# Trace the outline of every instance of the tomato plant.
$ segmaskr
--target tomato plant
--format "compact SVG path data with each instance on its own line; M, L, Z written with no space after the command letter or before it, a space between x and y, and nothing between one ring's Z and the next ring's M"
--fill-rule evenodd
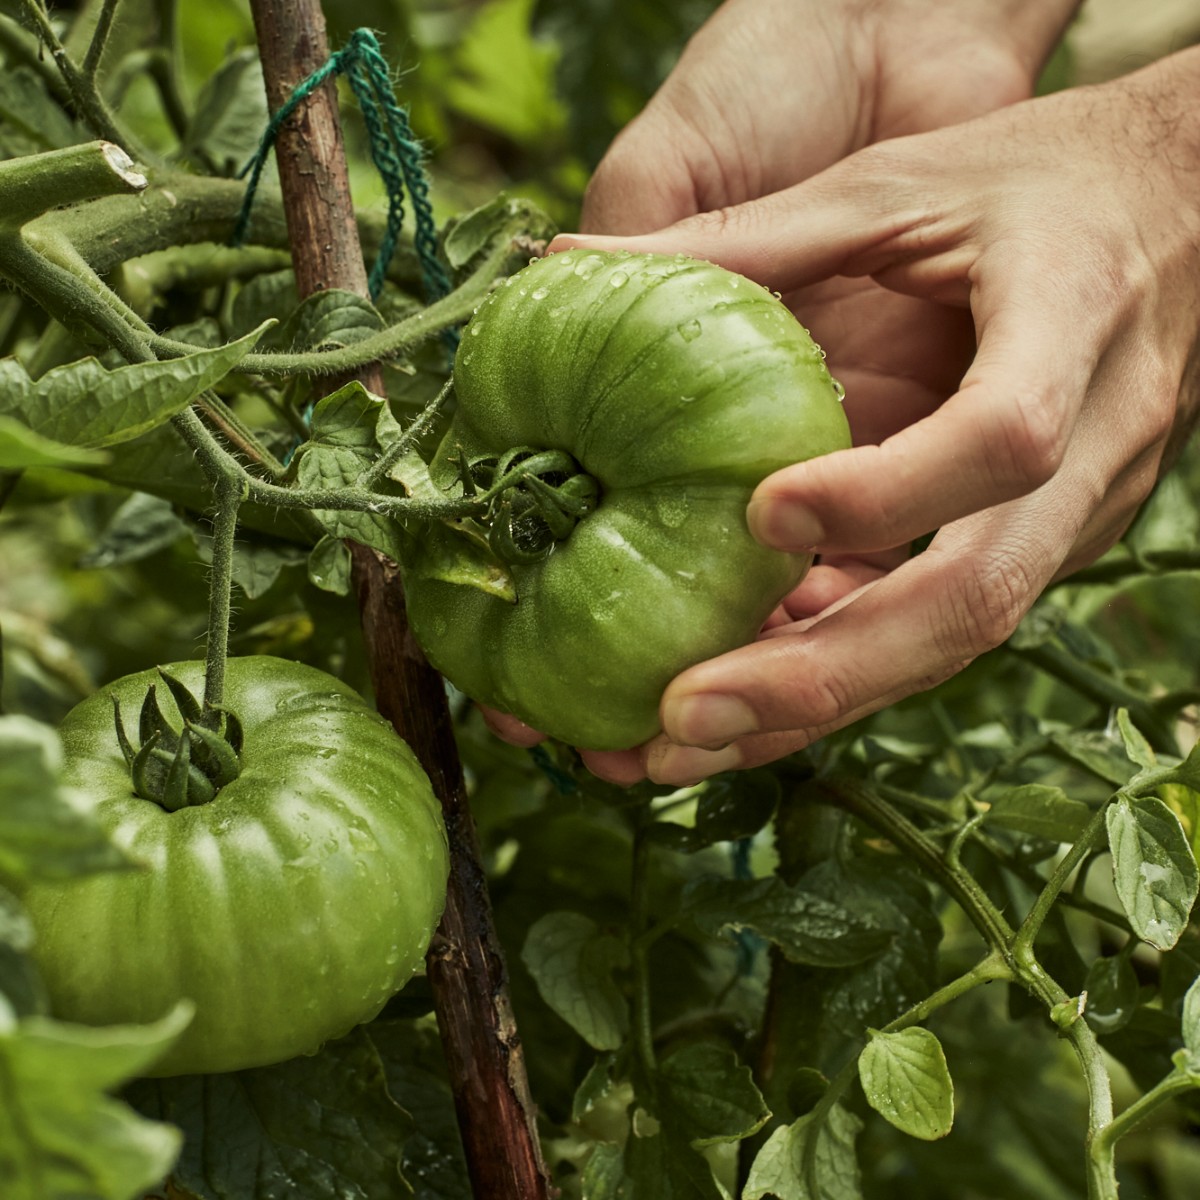
M172 1074L234 1070L306 1054L375 1014L418 968L442 909L448 858L440 809L413 753L352 689L313 667L262 655L229 661L225 700L244 727L240 773L209 799L170 811L134 792L114 724L113 697L124 715L136 711L159 674L151 670L121 678L78 705L62 722L63 781L93 800L97 821L140 868L33 886L22 896L37 933L36 959L57 1017L98 1026L158 1019L182 998L195 1003L194 1021L154 1072ZM166 669L182 684L192 688L202 680L203 662L182 662Z
M512 572L516 601L442 579L424 566L459 534L445 522L429 531L405 577L411 621L430 659L465 693L568 742L590 749L619 749L647 740L658 729L657 704L668 681L686 667L750 641L780 598L800 581L812 558L766 549L749 536L744 509L755 485L778 468L850 445L848 427L822 353L784 305L759 286L709 263L674 257L569 251L534 262L490 295L467 328L455 361L456 414L433 461L433 478L447 487L471 473L483 482L537 475L530 496L500 491L490 543ZM560 482L577 470L562 500L546 493L546 480Z

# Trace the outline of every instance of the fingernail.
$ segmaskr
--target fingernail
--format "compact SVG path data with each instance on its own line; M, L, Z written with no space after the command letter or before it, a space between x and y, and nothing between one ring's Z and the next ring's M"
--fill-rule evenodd
M741 750L732 745L715 751L664 743L650 750L647 765L647 772L651 780L657 783L678 786L688 786L721 772L737 768L742 762Z
M664 730L672 741L690 746L717 748L724 746L741 736L758 731L759 724L756 714L744 701L734 696L707 693L690 695L665 701L663 715Z
M796 553L811 553L825 540L824 530L812 512L794 503L774 498L766 499L752 498L747 508L747 523L753 537L762 544L778 549Z

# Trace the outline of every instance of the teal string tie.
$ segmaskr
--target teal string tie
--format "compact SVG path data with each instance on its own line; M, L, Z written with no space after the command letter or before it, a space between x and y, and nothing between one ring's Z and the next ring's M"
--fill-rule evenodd
M405 194L411 199L415 221L414 244L420 265L426 300L433 303L451 291L449 276L437 255L437 238L422 147L413 134L406 112L400 107L394 91L389 66L374 32L362 27L354 32L344 48L332 54L327 62L302 81L272 117L256 151L237 176L250 178L231 240L236 247L244 241L260 176L283 124L307 97L334 75L345 75L361 108L368 131L372 159L385 184L388 200L388 215L383 239L369 275L370 296L378 298L403 227Z

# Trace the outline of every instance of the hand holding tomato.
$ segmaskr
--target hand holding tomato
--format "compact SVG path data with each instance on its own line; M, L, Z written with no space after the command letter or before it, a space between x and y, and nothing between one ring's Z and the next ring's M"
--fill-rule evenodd
M1200 399L1197 366L1200 313L1200 207L1194 183L1200 159L1200 123L1185 99L1200 87L1200 51L1186 51L1119 81L1016 105L963 125L867 147L804 183L643 237L581 239L587 247L682 252L709 258L783 292L829 352L832 369L844 382L857 448L778 472L758 487L748 515L757 538L778 548L817 546L823 559L758 643L692 668L669 685L661 704L665 736L623 755L590 756L591 768L612 779L684 783L724 769L767 762L882 706L945 678L1008 635L1048 581L1097 557L1117 539L1193 422ZM868 281L935 307L947 353L932 363L890 343L915 326L878 294L875 326L855 325L871 308L846 280ZM977 349L968 371L955 386L953 310L970 313ZM938 528L928 551L905 562L901 546ZM873 373L879 386L857 387Z

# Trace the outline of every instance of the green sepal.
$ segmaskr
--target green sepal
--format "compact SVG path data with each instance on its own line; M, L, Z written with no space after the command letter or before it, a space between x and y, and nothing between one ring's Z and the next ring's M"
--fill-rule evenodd
M113 705L115 730L118 744L127 767L131 769L135 758L136 752L129 740L124 727L119 699L115 693L111 693L110 698Z
M139 739L144 746L156 735L160 738L163 748L173 754L178 745L179 736L167 719L159 704L155 685L150 685L144 698L139 718Z
M462 484L462 493L464 497L474 497L478 491L471 464L464 448L460 444L457 448L455 459L457 474L453 482Z
M165 782L160 802L165 809L172 812L189 805L190 800L189 793L191 758L190 750L191 739L185 728L166 774Z
M160 735L155 731L141 746L135 755L131 767L131 777L136 794L144 799L157 802L162 789L159 785L163 782L161 764L155 760L154 755Z
M188 720L185 724L184 740L190 743L192 757L203 776L217 789L237 778L240 773L240 763L236 749L219 733Z
M500 560L508 564L529 564L537 562L546 557L553 543L534 549L527 549L519 546L514 535L512 504L506 499L501 504L493 517L488 535L489 546Z
M545 524L554 540L559 542L569 536L579 519L569 512L559 500L558 491L539 477L530 475L524 482L533 498L538 515Z
M157 672L170 691L185 725L189 723L207 726L214 729L218 726L204 710L188 688L177 679L167 673L160 667Z
M239 717L233 710L223 706L206 704L205 709L206 713L217 714L218 720L216 731L231 748L235 754L240 754L244 743L244 729Z

